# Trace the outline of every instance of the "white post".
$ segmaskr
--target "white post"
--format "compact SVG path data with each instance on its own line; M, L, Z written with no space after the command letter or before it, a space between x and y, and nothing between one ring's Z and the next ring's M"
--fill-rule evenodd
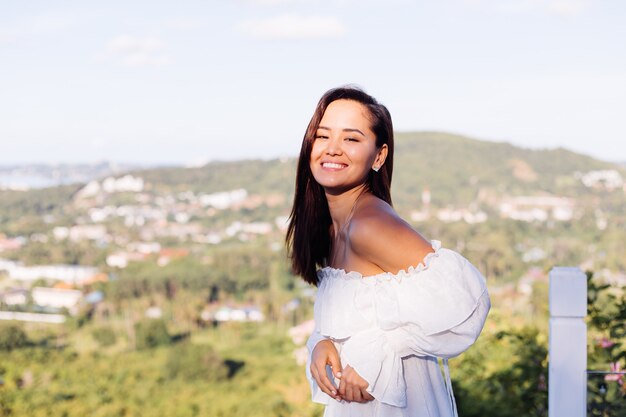
M583 319L586 315L587 309L587 281L586 276L579 268L571 267L556 267L551 270L549 278L549 306L550 310L549 349L549 402L548 407L549 417L586 417L586 379L587 357L586 325Z

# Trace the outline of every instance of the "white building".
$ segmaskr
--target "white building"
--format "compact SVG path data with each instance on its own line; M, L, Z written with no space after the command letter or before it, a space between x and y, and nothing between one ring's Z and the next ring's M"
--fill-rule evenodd
M81 291L77 290L42 287L36 287L32 289L32 295L33 303L43 307L62 308L66 308L73 314L77 313L78 306L83 296Z
M237 308L225 307L221 307L213 314L213 318L217 321L223 322L232 321L243 322L245 321L260 322L265 320L263 313L256 307Z
M573 219L574 215L574 201L569 198L553 196L522 196L518 197L510 197L502 200L499 206L500 213L503 218L508 218L527 222L538 221L543 222L551 218L558 221L568 221Z
M485 222L488 217L484 211L478 210L461 209L443 208L445 209L438 210L436 215L439 220L449 223L452 222L463 221L469 224L473 224ZM419 221L420 217L416 214L420 212L412 212L411 218L415 221ZM420 221L423 221L428 218L427 217L425 219Z
M3 303L9 306L26 305L28 301L28 291L24 289L18 288L14 288L0 293L0 303Z
M593 170L582 175L581 180L586 187L592 188L605 188L608 190L613 190L623 186L624 182L620 173L616 170Z
M75 285L92 278L99 273L98 269L94 267L71 265L51 265L25 266L17 264L7 271L10 279L21 281L34 281L41 278L62 281L66 283Z
M229 236L234 236L238 233L262 234L263 235L270 233L272 229L272 225L267 222L258 222L244 223L236 221L226 228L225 233Z
M102 184L102 188L105 192L109 193L122 192L139 192L143 191L144 187L144 180L139 177L135 177L129 174L119 178L109 177L103 180Z
M210 194L204 194L199 196L200 203L204 206L211 206L217 209L226 209L232 206L245 200L248 195L247 191L244 189L237 189L231 191L221 192Z
M69 239L75 242L85 240L100 240L105 239L107 233L105 225L77 225L73 226L69 229Z

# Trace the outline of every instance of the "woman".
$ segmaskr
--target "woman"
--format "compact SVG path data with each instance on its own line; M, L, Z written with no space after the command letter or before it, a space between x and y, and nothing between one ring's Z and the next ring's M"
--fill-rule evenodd
M287 238L293 270L318 288L315 304L315 330L307 343L310 353L307 369L313 400L326 405L325 417L444 417L457 415L447 367L447 358L456 356L473 344L482 328L490 306L484 278L465 258L455 252L442 248L437 241L429 242L397 215L391 206L390 187L393 164L393 130L389 111L372 97L356 87L343 87L329 90L320 100L304 136L297 170L296 189ZM443 358L445 383L436 358Z

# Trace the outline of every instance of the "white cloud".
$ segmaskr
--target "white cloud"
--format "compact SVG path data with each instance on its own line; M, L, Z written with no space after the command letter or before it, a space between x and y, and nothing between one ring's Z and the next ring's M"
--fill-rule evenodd
M205 18L195 17L178 17L174 18L166 19L164 22L165 27L172 29L179 30L190 30L199 29L208 26L209 20Z
M51 12L38 14L17 19L9 24L0 29L0 43L8 43L15 42L23 38L27 38L44 36L61 32L71 28L79 23L82 18L76 13L68 13Z
M552 13L558 15L570 16L574 15L578 15L585 11L590 4L590 0L552 0L548 6L548 10Z
M107 43L105 56L113 58L123 65L132 67L143 66L161 66L170 64L172 61L170 57L162 52L166 45L160 39L152 37L136 37L128 35L122 35L112 39Z
M236 28L240 32L253 37L263 39L308 39L337 38L343 36L346 30L342 23L336 18L331 16L305 16L289 14L263 19L247 20L240 23Z
M137 53L150 53L158 50L164 47L164 43L157 38L149 37L140 38L127 35L121 35L108 42L107 47L107 51L114 53L126 54Z
M295 3L302 2L298 0L248 0L249 3L251 3L264 6L272 6L284 4Z
M590 5L592 0L463 0L464 4L471 7L490 7L508 14L524 14L536 12L555 15L568 16L581 15Z

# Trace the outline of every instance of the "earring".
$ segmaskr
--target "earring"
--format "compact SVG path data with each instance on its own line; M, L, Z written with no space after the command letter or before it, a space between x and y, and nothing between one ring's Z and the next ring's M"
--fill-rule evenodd
M381 167L374 166L376 167L372 167L372 169L376 172L378 172L380 168Z

